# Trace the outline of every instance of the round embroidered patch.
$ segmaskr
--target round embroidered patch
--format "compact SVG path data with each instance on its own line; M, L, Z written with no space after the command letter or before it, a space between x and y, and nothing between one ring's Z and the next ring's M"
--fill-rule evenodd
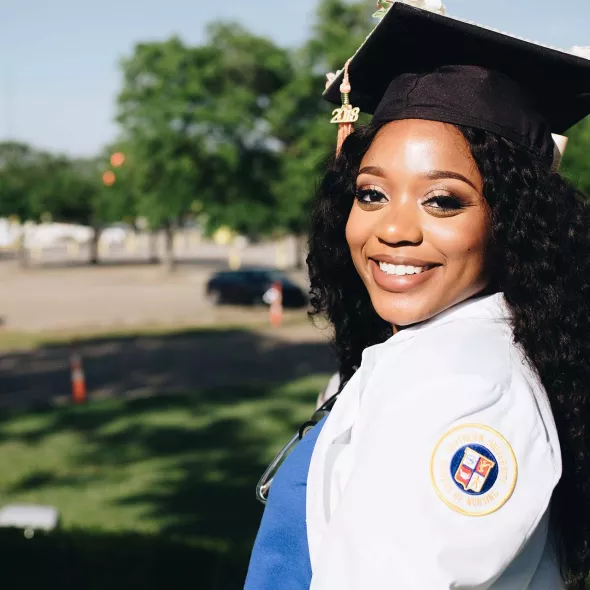
M482 516L493 513L504 505L513 493L517 478L517 463L512 448L505 438L496 431L486 426L477 424L461 425L447 432L438 443L433 453L431 463L431 476L434 487L441 500L452 509L463 514L473 516Z

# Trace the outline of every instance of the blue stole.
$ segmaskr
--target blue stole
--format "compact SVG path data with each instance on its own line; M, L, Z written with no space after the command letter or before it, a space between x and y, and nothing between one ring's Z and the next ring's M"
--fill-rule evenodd
M306 494L307 478L313 450L326 418L324 418L300 441L281 466L273 481L264 513L252 553L244 590L309 590L312 576L307 537L306 516Z

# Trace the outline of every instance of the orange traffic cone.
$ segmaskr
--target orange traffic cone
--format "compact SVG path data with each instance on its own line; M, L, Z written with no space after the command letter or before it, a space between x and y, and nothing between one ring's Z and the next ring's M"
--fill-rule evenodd
M282 291L282 282L275 282L272 287L273 293L272 299L270 305L270 321L273 326L280 326L282 321L283 312Z
M86 401L86 386L84 373L82 365L82 360L80 354L76 352L72 352L70 359L71 365L72 395L72 397L75 403L82 403Z

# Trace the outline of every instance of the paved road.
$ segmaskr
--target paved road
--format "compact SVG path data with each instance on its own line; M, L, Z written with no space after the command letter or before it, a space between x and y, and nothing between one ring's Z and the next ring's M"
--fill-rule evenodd
M161 267L148 265L53 267L22 271L13 262L0 262L0 316L7 331L89 330L130 326L238 324L264 321L267 313L265 309L253 310L221 307L213 308L203 297L205 284L210 275L219 266L209 264L181 266L173 275L167 275ZM305 285L305 275L294 273L294 279Z

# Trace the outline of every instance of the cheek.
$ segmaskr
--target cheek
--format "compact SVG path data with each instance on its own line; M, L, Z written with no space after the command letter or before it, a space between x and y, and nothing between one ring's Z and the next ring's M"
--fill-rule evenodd
M370 220L366 218L366 214L357 207L353 206L348 219L346 227L346 239L353 257L360 255L361 251L371 235L371 231Z
M488 241L489 230L487 220L483 214L476 216L457 216L455 222L437 223L433 224L427 229L431 242L445 257L450 262L454 261L473 262L470 257L478 257L485 252Z

